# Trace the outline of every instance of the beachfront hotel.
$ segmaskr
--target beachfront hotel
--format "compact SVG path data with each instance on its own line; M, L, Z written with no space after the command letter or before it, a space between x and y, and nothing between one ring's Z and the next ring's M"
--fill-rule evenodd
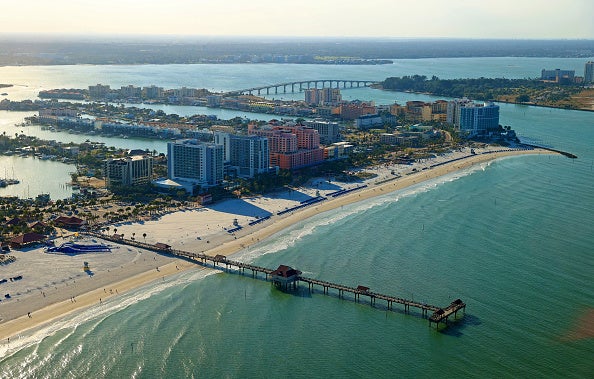
M458 127L460 126L460 118L461 108L472 103L470 99L464 97L460 99L455 99L448 102L446 112L446 122L455 126Z
M246 178L251 178L258 174L268 172L270 165L270 159L268 143L268 138L254 135L248 136L236 135L217 131L214 135L215 144L223 146L224 163L226 164L226 171L229 175Z
M223 179L223 146L212 143L204 143L194 139L185 139L167 143L167 165L168 179L175 181L182 181L205 187L215 186L220 184Z
M485 135L491 132L496 131L499 127L499 106L492 103L485 103L481 104L473 103L469 103L460 108L459 128L462 135L471 136Z
M253 124L248 125L248 134L260 136L267 138L270 152L270 165L274 167L290 170L315 165L324 161L324 150L320 145L320 134L314 129L301 126L276 126L270 127L258 128Z
M105 175L106 185L108 188L113 186L120 185L126 186L150 183L153 173L153 157L146 155L136 155L115 159L109 159L105 161L104 169Z

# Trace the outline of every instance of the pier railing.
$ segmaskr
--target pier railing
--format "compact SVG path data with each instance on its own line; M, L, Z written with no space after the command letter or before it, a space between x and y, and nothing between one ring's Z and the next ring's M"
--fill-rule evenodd
M355 302L359 302L361 297L367 297L371 306L375 306L378 299L386 302L387 310L393 310L394 304L402 304L405 313L410 313L410 307L421 310L421 315L429 320L429 327L433 324L439 329L439 324L444 322L447 324L450 316L457 318L458 311L465 311L466 305L462 300L457 299L444 308L438 306L394 296L371 291L367 287L361 286L354 287L322 280L310 278L300 275L291 280L295 286L299 282L307 283L309 291L313 292L316 286L321 287L324 294L329 295L329 289L337 291L338 297L344 300L346 292L352 294ZM160 253L171 255L190 260L204 266L224 270L228 272L232 269L244 275L246 269L251 271L253 279L263 275L267 282L276 270L229 259L223 255L209 255L202 253L195 253L171 248L170 246L161 243L151 244L130 239L124 239L119 236L109 235L91 231L83 232L83 234L126 245L133 246Z

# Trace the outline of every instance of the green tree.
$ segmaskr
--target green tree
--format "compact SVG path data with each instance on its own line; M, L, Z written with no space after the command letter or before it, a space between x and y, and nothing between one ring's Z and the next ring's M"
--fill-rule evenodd
M522 94L518 96L517 95L516 100L518 102L529 102L530 100L530 98L528 94Z

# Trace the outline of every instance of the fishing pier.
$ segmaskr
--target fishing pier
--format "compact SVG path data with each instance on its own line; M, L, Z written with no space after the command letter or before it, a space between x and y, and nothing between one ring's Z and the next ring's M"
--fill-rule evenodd
M331 290L341 299L346 300L350 299L357 303L361 301L361 297L366 298L371 306L375 308L377 300L385 302L387 309L393 311L396 304L400 304L405 314L410 314L411 308L416 308L421 311L421 316L428 319L430 327L434 324L438 331L441 322L447 325L451 315L455 320L459 311L465 312L466 304L460 299L455 300L445 307L442 307L372 291L368 287L360 285L353 287L345 285L302 276L302 271L281 264L276 270L229 259L223 255L209 255L202 253L194 253L176 249L164 243L148 244L143 242L111 236L89 231L84 234L122 244L130 245L159 253L171 255L195 262L203 266L223 270L227 272L234 271L245 276L248 269L254 279L263 277L265 281L270 281L277 287L284 290L297 289L299 282L307 283L310 293L314 292L316 288L326 295L331 295Z

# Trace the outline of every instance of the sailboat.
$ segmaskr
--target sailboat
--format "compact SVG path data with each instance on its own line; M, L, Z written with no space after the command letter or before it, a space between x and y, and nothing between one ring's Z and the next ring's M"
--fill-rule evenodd
M4 187L8 185L11 185L20 183L20 181L14 177L14 168L13 166L12 173L12 178L8 178L7 173L5 168L5 178L1 181L5 183Z

